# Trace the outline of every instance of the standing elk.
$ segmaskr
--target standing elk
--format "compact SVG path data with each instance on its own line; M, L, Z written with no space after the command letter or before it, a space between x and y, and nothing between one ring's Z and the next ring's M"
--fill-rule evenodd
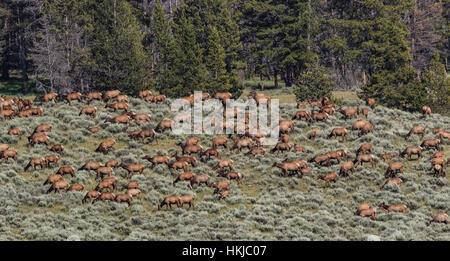
M175 187L175 184L181 181L186 181L186 180L190 181L194 178L195 174L192 172L185 172L179 175L178 176L173 182L173 186Z
M430 223L441 223L450 224L449 217L447 214L443 213L440 213L436 215L435 214L434 218L427 223L428 226L432 224Z
M231 170L233 170L233 161L230 159L226 159L222 160L214 166L212 168L213 170L220 169L218 168L222 169L226 167L227 167Z
M427 115L431 116L431 108L428 106L423 106L422 108L422 112L425 118L426 119L427 119Z
M391 162L388 167L385 173L385 177L388 177L390 175L394 175L399 172L399 173L403 173L403 163L401 162Z
M159 210L164 206L168 206L166 207L172 209L172 205L175 204L180 208L181 207L180 198L181 197L175 196L167 196L169 197L165 197L162 202L158 205L158 210Z
M440 139L427 139L422 142L420 146L421 147L425 149L430 149L428 148L433 147L436 148L439 152L440 150L440 143L441 143Z
M42 170L45 167L46 163L45 158L41 157L39 158L34 158L30 160L28 164L24 167L24 171L28 171L26 170L31 167L32 168L35 170L36 168L36 166L40 166Z
M409 137L414 134L419 135L421 135L421 139L425 138L424 137L425 131L425 126L421 125L416 125L418 126L413 126L412 128L405 137L405 140L408 140Z
M95 117L97 112L97 108L94 106L89 106L82 108L82 110L80 112L79 116L84 115L91 115Z
M337 136L341 136L342 137L342 141L345 141L346 139L347 134L347 130L344 128L334 128L328 136L327 138L330 139L332 137L334 137L336 139Z
M59 192L63 189L63 190L67 192L68 188L69 188L69 184L65 181L63 180L59 180L52 184L52 185L47 192L47 193L51 193L52 191Z
M87 202L88 199L90 199L92 204L94 201L92 200L96 200L101 194L101 192L94 190L87 192L85 196L82 200L82 202L83 204Z
M167 156L156 156L152 157L148 156L144 156L143 159L145 159L149 161L152 165L151 164L150 169L159 164L164 164L169 165L169 157Z
M372 166L372 167L374 170L376 166L374 156L371 154L359 154L354 161L355 166L359 163L361 166L363 163L364 162L370 162Z
M211 186L210 177L210 176L206 174L201 174L203 175L195 175L190 181L190 182L189 186L192 190L194 185L200 186L198 185L202 184L206 184L209 188Z
M109 150L111 149L112 151L114 148L115 143L116 145L116 141L113 139L107 139L109 140L102 141L99 145L95 151L96 152L101 152L105 153Z
M422 149L418 146L408 146L404 151L400 152L400 157L402 157L403 158L406 154L410 160L412 155L417 155L418 157L418 159L422 157Z

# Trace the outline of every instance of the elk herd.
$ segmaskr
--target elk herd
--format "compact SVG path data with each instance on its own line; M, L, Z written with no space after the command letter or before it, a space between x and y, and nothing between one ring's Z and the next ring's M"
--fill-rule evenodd
M131 205L134 198L140 199L139 182L131 181L122 188L118 188L118 178L114 176L114 169L121 168L127 171L126 180L136 173L143 174L145 169L152 169L158 165L165 165L170 173L174 173L177 177L172 182L173 187L184 184L191 189L201 186L211 187L220 200L225 199L230 195L233 179L237 185L242 184L243 175L233 168L233 160L221 156L224 152L239 153L244 150L247 157L266 156L266 151L260 142L267 136L258 130L257 134L252 134L248 129L260 127L248 125L248 114L246 114L244 134L216 137L211 140L210 147L205 149L200 143L200 139L194 136L176 144L181 152L173 155L145 155L141 158L149 164L119 163L116 159L105 162L87 162L81 166L59 166L58 160L64 155L64 145L51 143L47 134L52 131L52 124L37 125L28 138L28 148L43 143L50 153L37 158L31 158L23 170L48 169L59 168L46 179L43 185L51 185L46 193L65 191L85 191L84 184L70 184L63 179L65 175L76 176L76 171L86 171L94 173L98 183L94 190L88 191L81 202L112 201ZM280 154L291 151L298 152L305 152L305 147L289 143L289 136L294 130L296 121L305 121L312 127L307 139L313 140L319 136L320 128L314 125L318 122L328 123L329 117L338 112L345 121L353 121L349 130L342 126L334 128L327 135L328 140L340 138L343 144L356 130L358 138L374 131L374 124L368 120L370 109L357 107L339 108L326 96L316 100L308 100L309 105L298 103L296 112L291 119L280 120L277 127L280 133L279 141L269 152ZM327 185L354 174L357 165L369 164L375 170L377 158L389 163L385 173L386 180L381 189L390 184L402 185L403 181L397 174L403 172L404 164L400 161L393 161L394 153L390 152L374 155L372 143L363 143L355 152L355 160L349 160L350 152L345 148L315 155L309 159L300 159L273 163L271 167L280 169L280 176L297 175L301 178L305 175L313 177L309 163L318 166L340 164L339 171L318 175ZM78 92L67 94L64 98L70 106L75 100L79 103L87 102L87 106L83 107L79 113L79 117L97 117L98 107L90 105L94 99L105 103L104 110L122 114L112 117L107 117L105 121L116 124L129 124L133 121L139 126L151 121L151 114L138 114L130 110L129 97L116 90L104 92L92 92L85 95ZM399 158L406 157L410 160L423 157L423 151L433 149L437 151L430 159L432 172L438 177L446 177L446 160L440 144L450 140L450 133L439 128L433 129L432 133L439 137L423 140L427 129L424 125L416 125L403 137L407 141L413 135L417 135L424 141L419 145L408 146L398 153ZM32 107L36 104L55 103L60 96L56 93L48 93L32 100L13 97L0 97L0 115L4 118L44 116L44 107ZM130 139L140 140L143 145L148 137L151 142L156 141L156 135L172 128L173 120L161 120L153 130L144 128L128 133ZM187 205L194 208L194 195L171 195L156 204L158 208ZM215 181L213 176L191 172L190 167L196 167L199 162L206 162L214 158L220 161L211 167L221 179ZM165 95L154 95L148 89L138 92L137 98L149 103L166 103ZM17 161L18 151L9 148L9 144L0 144L0 156L6 163L10 159ZM375 211L368 202L358 206L355 215L376 219ZM102 141L94 151L106 154L115 149L116 140L112 138ZM387 205L383 202L378 208L387 212L407 212L407 206L403 204ZM248 97L258 104L264 100L269 103L271 97L252 91ZM230 92L214 92L213 97L224 103L232 97ZM429 222L449 223L448 216L440 213ZM185 106L191 106L196 102L194 94L182 99ZM366 106L372 110L377 106L374 98L366 98ZM8 131L8 135L16 135L20 138L24 133L18 128L13 128ZM423 112L425 119L431 115L431 109L424 105ZM92 126L87 129L92 133L100 131L101 126ZM237 113L233 111L224 111L224 115L231 115L237 118ZM202 102L212 97L207 93L202 93ZM190 115L186 115L186 119L182 118L177 120L189 120ZM223 128L227 127L228 122L224 121Z

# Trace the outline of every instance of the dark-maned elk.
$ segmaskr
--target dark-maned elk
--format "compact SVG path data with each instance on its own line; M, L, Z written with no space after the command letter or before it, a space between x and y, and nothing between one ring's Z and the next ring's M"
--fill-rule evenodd
M101 142L95 151L96 152L101 152L105 153L109 150L111 149L112 151L114 148L115 143L116 145L116 141L113 139L109 139Z
M371 143L365 143L361 145L356 152L356 155L360 155L358 154L363 153L369 152L372 153L372 147Z
M222 169L226 167L227 167L231 170L233 170L233 161L230 159L223 159L225 160L221 160L219 163L212 167L213 170L215 170L219 168Z
M440 213L435 216L434 217L434 218L427 223L428 226L432 224L430 223L441 223L450 224L449 217L447 214L443 213Z
M376 166L375 162L374 157L372 154L361 154L357 156L354 162L355 166L359 163L361 166L363 163L364 162L370 162L372 166L372 167L374 170Z
M25 166L24 171L28 171L26 170L31 167L31 168L36 169L36 166L40 166L42 170L46 165L46 163L45 158L41 157L39 158L35 158L31 159L27 165Z
M159 122L155 129L156 132L160 133L166 130L167 129L168 129L172 130L172 126L173 122L172 120L164 120L160 122Z
M330 151L332 152L328 152L327 151L326 156L327 154L331 162L332 159L334 159L338 161L339 164L342 156L343 157L345 156L339 151Z
M169 157L167 156L156 156L152 157L148 156L144 156L143 160L144 159L148 160L148 161L153 164L149 167L152 168L159 164L164 164L168 165L169 163Z
M48 137L44 132L43 135L33 135L27 146L29 146L27 147L33 146L37 144L46 144L48 147L49 143L49 139Z
M283 134L285 133L289 134L290 131L294 130L294 124L292 120L281 120L278 125L279 129L279 132Z
M347 134L347 130L344 128L334 128L328 136L327 138L330 139L332 137L337 138L335 137L340 136L342 137L342 141L345 141L346 139Z
M400 152L400 157L402 157L403 158L406 154L410 160L412 155L417 155L419 159L420 158L422 157L422 149L418 146L409 146L402 152Z
M392 176L399 172L402 173L403 173L403 163L401 162L391 162L388 167L385 173L385 177L388 177L389 175L393 175Z
M93 200L97 199L101 194L101 192L94 190L87 192L85 196L82 200L82 202L83 204L87 202L88 199L90 199L92 204L94 202Z
M196 154L201 155L203 151L203 150L202 146L198 145L187 145L180 143L176 144L180 146L181 146L183 155L184 154L190 155L192 154Z
M201 174L203 175L196 175L190 180L190 184L189 186L192 190L194 185L200 186L198 185L202 184L206 184L209 188L210 185L211 187L210 176L206 174Z
M178 176L173 182L173 185L175 188L175 184L181 181L184 181L189 180L189 181L193 179L195 175L193 172L185 172L179 175Z
M92 100L97 100L102 101L102 96L103 96L101 92L91 92L86 95L89 104L90 102L91 104Z
M95 117L97 112L97 108L94 106L89 106L82 108L82 110L80 112L79 116L84 115L91 115Z
M166 205L168 209L169 208L172 209L172 205L175 204L180 208L181 207L180 198L179 196L167 196L169 197L165 197L162 202L158 205L158 210L159 210L164 206Z
M52 191L59 192L62 188L65 191L67 191L69 187L69 185L66 181L62 180L59 180L52 184L52 185L47 192L47 193L51 193Z
M144 143L146 137L147 138L151 138L151 141L155 140L156 134L154 130L152 129L142 129L138 134L137 136L141 138L142 143Z
M425 149L430 149L428 148L433 147L436 148L439 152L440 150L440 143L441 143L440 139L427 139L422 142L420 146L421 147Z
M426 119L427 119L427 115L431 116L431 108L428 106L423 106L422 108L422 112L425 118Z
M409 137L414 134L419 135L421 135L421 139L425 138L424 137L425 131L425 126L421 125L416 125L418 126L413 126L406 136L405 135L405 140L408 140Z
M391 178L387 179L385 183L382 185L381 189L384 189L384 187L390 184L397 184L395 185L400 186L403 182L400 178L396 177L395 178Z

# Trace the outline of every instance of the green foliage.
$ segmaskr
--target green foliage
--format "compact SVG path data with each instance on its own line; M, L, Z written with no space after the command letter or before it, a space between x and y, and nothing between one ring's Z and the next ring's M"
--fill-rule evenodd
M328 76L324 72L324 68L317 66L311 70L301 74L298 78L298 85L294 87L294 93L296 97L297 101L305 101L311 99L318 99L324 96L331 97L332 85L333 83L329 80Z
M434 112L445 114L450 113L450 79L447 75L444 65L440 62L440 58L437 52L430 63L429 67L425 71L422 76L422 84L427 90L428 96L430 100L429 104Z
M92 15L95 22L92 29L91 36L93 40L92 47L92 71L95 84L100 90L119 89L128 93L137 93L138 90L147 89L151 86L150 67L148 55L143 46L144 33L141 30L138 21L132 12L132 7L126 0L106 0L98 3Z

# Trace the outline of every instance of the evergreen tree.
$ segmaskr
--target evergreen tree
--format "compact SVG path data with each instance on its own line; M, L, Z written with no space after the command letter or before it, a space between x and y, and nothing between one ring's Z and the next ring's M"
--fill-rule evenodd
M93 20L95 21L91 35L92 41L92 76L96 85L100 90L119 89L127 93L134 93L139 90L148 88L152 86L150 74L150 60L142 44L145 35L132 11L132 6L124 0L106 0L102 1L97 1L97 6L93 11Z
M333 83L324 72L324 68L320 66L316 63L315 65L311 66L311 69L302 73L298 77L298 85L294 87L294 93L296 96L297 101L305 101L311 99L318 99L324 96L327 96L331 98L332 93L331 92Z
M424 72L422 76L422 83L428 92L428 96L430 100L428 103L434 112L445 114L450 114L450 79L447 75L445 67L440 61L440 57L437 52L432 59L428 68Z

